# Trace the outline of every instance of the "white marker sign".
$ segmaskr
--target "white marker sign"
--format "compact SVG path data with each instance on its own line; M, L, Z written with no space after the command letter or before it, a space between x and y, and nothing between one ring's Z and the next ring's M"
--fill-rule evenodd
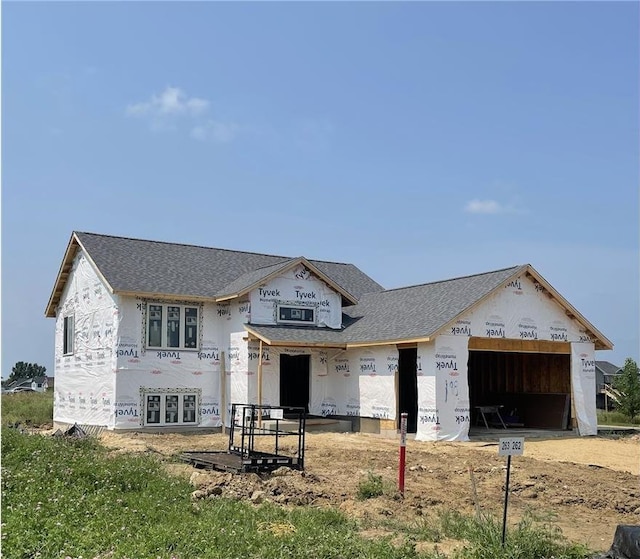
M507 438L499 438L499 455L504 455L508 456L513 455L522 455L524 448L524 437L511 437Z

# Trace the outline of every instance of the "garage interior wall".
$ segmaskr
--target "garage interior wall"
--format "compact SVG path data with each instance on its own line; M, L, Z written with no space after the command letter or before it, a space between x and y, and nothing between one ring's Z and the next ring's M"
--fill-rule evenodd
M502 405L504 414L517 416L525 428L556 429L566 429L570 428L571 360L569 354L526 353L470 350L468 368L471 406L492 405Z

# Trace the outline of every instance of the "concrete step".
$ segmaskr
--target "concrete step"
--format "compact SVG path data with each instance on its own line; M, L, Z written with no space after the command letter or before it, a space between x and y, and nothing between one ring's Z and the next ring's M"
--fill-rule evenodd
M308 418L306 421L306 432L352 432L352 421L328 418ZM279 430L289 432L297 432L299 425L297 421L284 419L277 422L277 426ZM266 419L262 421L262 428L266 430L276 430L276 421L271 419Z

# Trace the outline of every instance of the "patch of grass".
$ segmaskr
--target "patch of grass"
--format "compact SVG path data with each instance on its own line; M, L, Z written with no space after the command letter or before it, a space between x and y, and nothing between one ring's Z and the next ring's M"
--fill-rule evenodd
M303 557L313 559L354 558L406 559L417 557L413 544L405 539L398 544L385 537L374 541L359 537L356 523L337 510L306 507L287 509L268 503L255 507L248 503L218 498L195 502L190 499L192 488L187 481L169 476L157 457L148 455L111 455L93 439L73 439L23 434L17 430L4 428L2 434L2 554L13 559L86 558L223 559L235 557L270 559L285 557Z
M382 477L369 471L366 478L361 480L358 485L357 494L358 499L363 500L383 495L384 491L384 486Z
M441 515L442 529L446 537L468 541L462 550L453 553L453 559L539 559L551 557L555 559L583 559L590 555L590 550L582 545L572 544L566 541L559 528L544 524L537 524L528 514L515 526L508 527L504 547L502 545L502 520L486 514L479 518L463 515L456 511L444 511Z
M623 426L627 425L631 426L636 425L640 426L640 417L638 416L632 420L626 415L620 412L614 411L607 412L601 411L597 411L597 419L599 425L606 425Z
M45 425L51 425L53 422L53 391L47 391L43 393L35 392L23 392L12 394L3 394L1 398L2 426L18 423L35 427L41 427Z
M392 517L383 519L378 524L385 528L399 533L403 533L418 541L425 541L437 543L442 541L443 537L443 531L440 523L439 518L431 516L422 516L411 522L403 522Z
M424 559L447 559L436 547L417 553L418 542L438 543L447 540L458 540L463 547L448 553L449 559L582 559L591 555L583 546L568 543L546 517L527 513L519 524L508 528L505 548L501 545L502 521L487 515L477 518L449 510L434 510L408 523L392 517L379 518L379 525L387 527L385 535L372 539L359 536L359 524L336 509L307 507L285 508L269 503L257 505L220 498L191 502L190 495L193 489L186 480L168 475L158 455L111 454L94 439L78 439L29 435L14 429L2 428L2 556L18 559L110 558L201 559L304 557L311 559L406 559L420 557ZM387 494L382 476L370 472L361 483L363 498Z

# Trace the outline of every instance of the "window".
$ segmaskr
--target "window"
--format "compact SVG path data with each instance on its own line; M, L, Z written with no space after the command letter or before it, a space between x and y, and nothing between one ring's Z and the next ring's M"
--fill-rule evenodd
M153 303L148 305L147 336L147 347L154 348L196 349L198 344L198 308L189 306Z
M64 316L63 337L63 354L66 355L73 354L74 350L74 316Z
M192 393L177 394L173 393L156 394L152 393L147 393L145 397L145 424L163 426L192 424L196 424L197 418L197 399L196 394Z
M315 324L315 309L310 307L300 307L278 306L277 311L277 323L306 324Z

